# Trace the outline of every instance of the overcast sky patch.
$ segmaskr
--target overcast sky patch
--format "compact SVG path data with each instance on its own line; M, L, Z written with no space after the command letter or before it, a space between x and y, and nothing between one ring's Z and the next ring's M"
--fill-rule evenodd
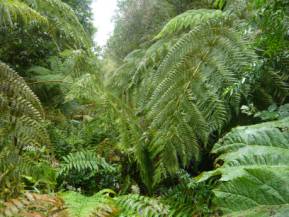
M117 4L117 0L94 0L92 4L92 7L94 15L94 25L97 29L97 33L95 35L94 40L98 45L103 46L105 45L110 35L113 31L114 27L114 23L112 21L116 8Z

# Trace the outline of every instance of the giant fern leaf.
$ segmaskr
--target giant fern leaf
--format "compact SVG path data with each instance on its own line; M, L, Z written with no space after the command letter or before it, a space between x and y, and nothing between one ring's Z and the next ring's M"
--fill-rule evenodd
M219 180L219 186L213 190L216 196L215 205L229 216L271 216L271 213L280 216L289 211L288 206L289 202L288 175L289 168L288 161L289 152L288 129L288 118L274 122L269 122L247 127L239 127L233 130L218 142L214 147L212 153L219 155L215 163L218 168L215 170L204 174L199 177L200 181L205 180L209 177L216 176L222 176Z

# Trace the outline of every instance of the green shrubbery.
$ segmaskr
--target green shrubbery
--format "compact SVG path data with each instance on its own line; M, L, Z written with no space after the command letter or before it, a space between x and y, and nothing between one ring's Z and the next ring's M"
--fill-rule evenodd
M288 211L288 96L288 49L289 1L238 0L182 1L177 0L119 1L119 10L116 18L116 28L101 59L91 39L94 30L91 23L90 1L70 0L0 0L0 130L0 216L52 216L64 217L99 216L103 217L150 216L178 217L195 216L285 216Z

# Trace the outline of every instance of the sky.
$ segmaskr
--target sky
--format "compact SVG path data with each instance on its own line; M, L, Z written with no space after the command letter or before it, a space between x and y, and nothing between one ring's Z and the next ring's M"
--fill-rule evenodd
M113 31L114 27L114 25L112 21L116 8L117 4L117 0L94 0L92 4L92 7L94 15L94 24L97 29L97 32L94 38L95 42L100 46L104 46L110 35Z

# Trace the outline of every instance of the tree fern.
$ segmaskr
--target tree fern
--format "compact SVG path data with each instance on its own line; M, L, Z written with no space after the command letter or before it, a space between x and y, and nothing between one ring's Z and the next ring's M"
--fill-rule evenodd
M166 56L153 76L153 81L154 89L147 105L147 116L151 123L150 128L154 128L159 129L156 137L161 138L165 138L168 140L162 141L164 148L152 149L160 152L153 155L160 156L160 161L168 162L172 161L177 162L179 158L186 166L189 159L193 159L198 160L199 152L200 148L199 141L206 145L208 133L221 130L228 120L230 113L230 106L226 103L229 101L223 94L226 88L234 85L246 72L244 66L249 65L254 57L253 53L236 31L224 22L214 19L198 25L188 33L183 34ZM166 150L172 150L173 147L176 151L171 151L171 157L162 159ZM167 167L169 173L174 171ZM240 97L240 93L236 96Z
M200 10L192 10L180 15L169 22L155 40L162 38L161 43L156 42L158 48L149 53L142 50L136 51L131 54L125 59L126 63L113 75L114 83L119 85L118 81L126 81L132 79L130 84L118 86L122 92L123 100L143 115L144 123L148 126L144 129L148 135L153 136L151 141L143 145L155 163L155 183L159 182L166 173L173 174L181 166L186 166L191 159L198 161L201 148L200 143L206 144L210 133L221 130L227 122L231 114L231 108L237 110L242 94L242 88L234 88L245 74L247 68L255 57L253 52L237 31L233 29L231 19L229 15L220 11ZM172 48L162 54L161 59L157 59L159 50L164 50L170 39ZM233 88L230 95L224 94L228 88ZM132 84L136 87L131 89Z

